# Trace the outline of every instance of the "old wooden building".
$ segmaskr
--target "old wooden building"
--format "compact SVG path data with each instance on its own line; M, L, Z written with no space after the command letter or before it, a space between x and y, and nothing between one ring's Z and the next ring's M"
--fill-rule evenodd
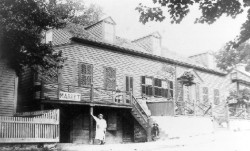
M133 41L116 36L116 23L109 17L81 30L81 33L75 34L66 29L52 30L47 32L45 42L51 41L56 51L62 51L63 56L67 58L62 69L55 71L50 71L56 75L53 79L42 74L35 74L31 71L27 70L23 73L20 82L20 104L24 105L23 110L48 109L60 109L60 142L83 143L93 142L94 132L94 122L90 115L91 111L95 115L102 113L108 124L106 138L107 143L140 142L150 140L150 128L151 120L150 116L163 116L186 115L206 116L212 114L211 109L225 99L227 93L225 87L225 83L233 83L228 79L228 75L216 69L206 66L192 58L186 58L169 51L161 46L161 35L157 32L153 33L137 39Z
M17 99L18 93L17 95L18 82L18 78L15 71L7 65L7 64L6 60L2 59L0 55L0 116L11 116L16 112L17 106Z

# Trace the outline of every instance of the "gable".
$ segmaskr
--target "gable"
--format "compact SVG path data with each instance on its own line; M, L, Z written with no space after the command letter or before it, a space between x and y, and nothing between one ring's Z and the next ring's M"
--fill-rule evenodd
M111 24L116 25L116 24L112 18L110 17L106 17L108 18L103 19L103 21Z
M185 71L180 75L184 75L186 73L184 72L189 72L194 75L194 79L193 82L195 83L199 83L200 84L204 82L204 81L194 69L190 69Z

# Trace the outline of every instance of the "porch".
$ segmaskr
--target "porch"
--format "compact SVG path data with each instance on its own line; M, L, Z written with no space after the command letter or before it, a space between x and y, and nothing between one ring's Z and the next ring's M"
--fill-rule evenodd
M35 99L40 100L41 100L41 103L48 103L69 104L87 105L96 106L101 106L123 108L132 108L132 96L130 92L128 92L117 90L109 90L101 88L95 87L92 85L89 87L78 86L72 85L65 85L57 83L43 83L43 82L35 86L39 88L37 88L35 94Z

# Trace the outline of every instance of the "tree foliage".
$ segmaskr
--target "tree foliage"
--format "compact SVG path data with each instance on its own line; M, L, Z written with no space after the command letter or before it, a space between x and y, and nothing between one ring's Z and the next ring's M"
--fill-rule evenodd
M250 59L250 44L248 43L244 43L236 48L232 48L229 43L224 47L215 55L217 62L217 66L221 69L226 70L224 71L229 71L234 68L236 64L240 63L244 63L248 65L247 67L247 71L249 71Z
M239 90L239 92L235 91L231 91L228 98L226 99L231 100L233 99L237 101L233 104L236 104L243 105L249 103L250 97L250 90L246 88Z
M56 52L52 49L52 45L42 42L44 32L50 29L59 28L65 27L66 23L70 21L74 20L78 12L84 9L84 5L79 3L79 0L1 0L0 7L0 58L3 58L8 61L8 64L18 73L22 72L23 67L27 66L30 67L36 71L40 70L45 71L52 68L60 68L60 62L65 61L61 54L61 52ZM91 13L93 13L93 8L91 8Z
M204 23L211 24L217 21L221 16L225 15L234 18L238 15L243 12L244 9L247 10L247 20L242 24L241 31L237 37L233 40L227 43L227 46L222 50L217 58L222 59L218 61L220 62L219 67L222 67L222 69L226 69L234 64L242 61L243 62L249 59L249 54L246 58L245 53L250 54L246 51L243 51L241 44L247 41L250 37L250 1L248 0L152 0L154 4L154 7L151 7L140 4L136 9L140 14L140 21L144 24L150 21L162 21L166 19L166 15L163 13L167 12L170 16L169 20L172 23L179 23L187 16L190 11L192 6L197 5L201 12L201 16L200 16L193 21L196 23Z

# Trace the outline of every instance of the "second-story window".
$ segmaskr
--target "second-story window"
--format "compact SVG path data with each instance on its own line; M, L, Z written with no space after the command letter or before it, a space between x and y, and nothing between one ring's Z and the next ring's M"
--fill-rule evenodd
M116 69L111 67L105 67L104 70L104 77L105 75L104 80L104 88L108 90L115 90L116 88Z
M79 86L90 86L92 82L93 78L93 65L91 64L84 63L80 63L79 66Z
M203 103L208 103L209 102L208 93L208 87L203 87Z
M142 93L143 95L152 96L153 94L153 78L151 77L147 77L143 76L141 77L142 83Z

